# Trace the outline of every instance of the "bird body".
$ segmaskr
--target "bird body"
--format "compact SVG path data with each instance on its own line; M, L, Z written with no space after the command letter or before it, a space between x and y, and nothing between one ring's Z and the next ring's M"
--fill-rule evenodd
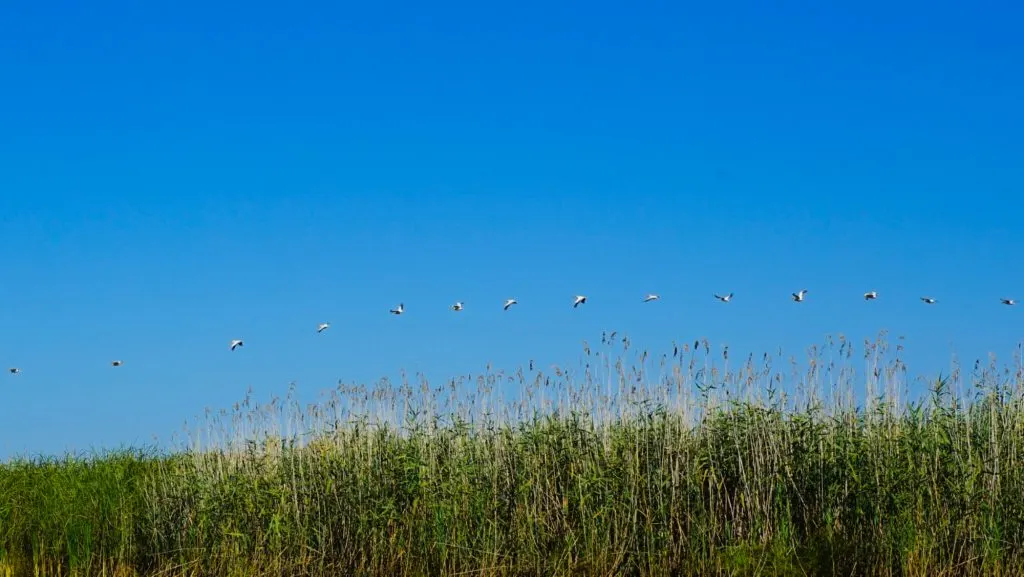
M577 295L574 300L573 304L573 308L575 308L581 304L582 304L586 303L587 297L582 295Z
M512 305L517 304L519 304L517 300L513 298L508 298L504 304L503 309L507 311Z
M931 297L920 297L920 300L927 304L934 304L938 301L937 300Z
M396 315L399 315L404 313L404 303L400 303L397 307L390 310L389 312Z
M21 371L21 369L16 367L13 367L9 369L9 372L12 374L19 374Z
M650 293L652 294L649 294L644 298L643 302L649 302L660 299L660 296L656 294Z
M325 322L318 324L317 332L320 333L329 328L331 323Z
M119 360L115 360L111 362L111 366L116 367L122 366L123 365L123 361Z
M450 308L454 311L462 311L464 307L463 303L461 302L455 302Z
M727 303L733 298L734 295L731 291L729 294L723 295L713 294L714 297L722 302Z
M244 341L241 339L235 339L230 342L230 350L234 351L236 348L245 346L244 345Z
M796 293L792 293L792 297L795 302L801 302L804 300L807 293L807 289L803 289Z
M870 291L863 294L865 300L872 300L877 299L878 295L877 291Z
M1013 299L1002 298L1001 300L1002 304L1011 306L1017 304L1017 302Z

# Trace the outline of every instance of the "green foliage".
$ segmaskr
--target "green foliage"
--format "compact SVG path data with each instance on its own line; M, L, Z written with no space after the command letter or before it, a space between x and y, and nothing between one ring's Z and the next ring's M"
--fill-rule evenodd
M628 370L629 342L614 360L612 344L586 353L582 379L557 367L552 376L538 372L496 373L437 386L383 381L372 388L340 385L326 400L304 410L287 399L262 407L247 399L232 412L209 416L188 446L172 453L122 451L87 457L19 459L0 466L0 574L165 575L1013 575L1024 571L1024 372L1017 357L1014 370L991 366L938 379L922 401L907 404L903 362L883 341L864 343L865 376L856 375L851 345L840 338L840 345L811 350L807 373L786 377L769 357L730 370L727 352L715 359L706 345L654 360L642 352Z

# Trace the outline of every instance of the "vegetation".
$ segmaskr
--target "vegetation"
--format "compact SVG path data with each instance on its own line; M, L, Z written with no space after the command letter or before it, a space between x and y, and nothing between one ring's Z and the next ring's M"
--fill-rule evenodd
M731 368L728 350L712 352L706 342L657 358L631 349L628 340L604 341L592 351L586 344L579 370L494 372L433 387L425 381L339 387L320 403L302 409L291 395L262 407L248 398L231 412L211 414L174 453L123 451L96 456L12 461L0 467L0 575L581 575L1024 575L1024 370L1019 356L1002 369L994 361L927 382L930 392L910 403L901 346L891 347L882 335L858 352L842 338L811 349L806 366L769 354Z

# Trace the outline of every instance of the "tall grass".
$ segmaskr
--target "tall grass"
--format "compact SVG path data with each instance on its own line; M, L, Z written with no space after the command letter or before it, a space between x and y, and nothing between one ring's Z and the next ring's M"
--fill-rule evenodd
M931 380L927 396L911 400L901 346L891 347L883 336L858 350L842 337L810 349L805 364L771 354L738 362L703 341L655 358L607 335L593 350L586 343L578 370L538 368L455 379L435 387L422 379L363 386L340 385L319 403L301 408L291 394L262 406L248 397L230 412L210 413L175 452L123 451L98 456L13 461L0 467L0 574L217 575L1024 575L1024 404L1024 366L1020 355L1001 368L995 360Z

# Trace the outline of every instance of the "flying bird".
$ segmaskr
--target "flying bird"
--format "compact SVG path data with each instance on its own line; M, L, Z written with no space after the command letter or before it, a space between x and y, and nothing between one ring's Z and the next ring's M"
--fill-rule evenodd
M727 303L732 299L734 295L733 293L730 293L726 295L721 295L715 294L713 295L714 297L722 302Z
M230 342L230 350L234 351L236 348L245 346L244 345L244 343L242 339L235 339Z
M1018 303L1013 299L1002 298L1001 300L1002 304L1008 305L1012 306Z
M455 302L450 308L454 311L462 311L464 307L463 303L461 302Z
M652 293L653 294L648 294L643 300L643 302L649 302L660 299L660 296Z
M21 371L21 369L16 367L12 367L14 368L10 368L9 371L12 374L19 374Z
M934 304L937 302L936 299L929 297L920 297L920 300L927 304Z
M573 304L573 308L576 308L578 305L586 303L587 297L582 295L579 295L575 297Z
M878 294L877 291L872 291L868 292L866 292L863 296L865 300L873 300L878 298Z
M400 303L396 308L390 310L389 312L396 315L399 315L404 313L404 303Z
M123 365L123 361L119 360L115 360L111 362L111 366L116 367L122 366Z
M508 298L510 299L507 299L503 307L503 309L507 311L512 305L517 304L519 304L517 300L513 298Z
M796 293L792 293L792 297L795 302L801 302L805 299L805 295L808 293L807 289L803 289Z
M323 322L318 325L317 331L318 333L322 333L322 332L330 327L330 323L326 322Z

